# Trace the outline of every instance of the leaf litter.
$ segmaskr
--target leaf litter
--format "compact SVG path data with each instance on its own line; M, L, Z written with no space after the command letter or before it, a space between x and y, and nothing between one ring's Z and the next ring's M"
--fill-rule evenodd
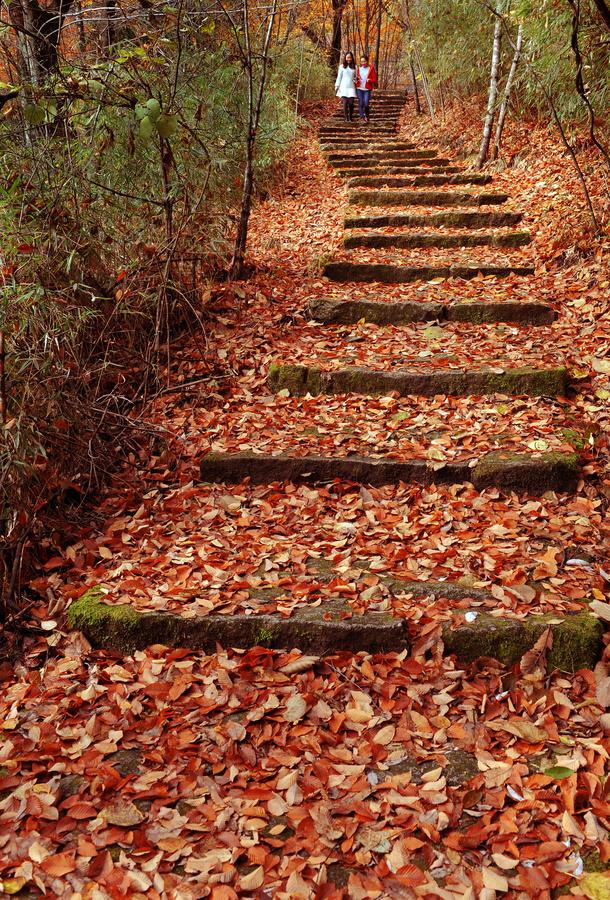
M599 428L586 452L584 481L576 495L522 499L469 487L249 486L197 486L196 463L206 440L248 441L255 430L238 420L250 392L257 408L265 366L280 342L296 356L306 335L330 353L334 339L300 315L305 301L319 295L351 299L354 287L331 285L319 276L320 261L340 238L344 190L323 165L309 135L304 138L282 196L260 205L253 227L253 257L260 270L239 294L229 285L219 286L210 302L215 319L204 347L188 341L174 359L172 378L183 394L152 402L143 412L168 440L156 456L143 450L106 490L93 520L66 547L49 540L47 561L32 584L35 614L47 623L49 595L68 601L91 584L106 584L112 603L127 599L142 608L191 612L278 609L286 615L299 605L343 594L356 612L378 603L407 618L423 639L412 655L311 657L262 649L207 655L155 646L126 658L91 649L83 637L55 632L28 639L26 656L4 678L0 710L0 878L5 894L25 887L52 895L120 896L228 898L250 896L342 898L389 896L546 898L564 885L585 897L604 896L608 876L582 872L589 854L610 861L610 812L605 789L609 745L605 691L606 665L571 676L544 672L545 643L511 672L487 659L460 670L441 654L440 626L457 604L442 597L420 602L385 594L380 575L458 580L490 590L497 611L523 617L529 610L568 612L592 597L605 604L606 581L599 569L607 550L607 403L610 381L599 361L607 358L605 248L567 263L567 231L581 233L580 208L559 152L547 133L512 126L508 142L535 147L529 169L496 176L494 190L506 186L536 228L537 274L534 278L389 286L376 299L534 299L554 304L562 323L539 334L504 332L513 359L564 359L577 374L579 391L563 403L485 398L486 409L509 407L496 415L501 429L518 412L521 434L556 445L552 425L594 420ZM472 399L428 401L435 431L458 421L476 447L488 446ZM408 342L362 326L350 332L377 346L378 355L424 349L423 329L410 328ZM452 352L463 362L479 359L476 338L443 325ZM384 408L378 400L364 419L368 446L380 444ZM338 399L326 407L338 417L361 416L359 401ZM387 420L400 411L418 420L414 402L392 398ZM332 564L332 579L313 578L308 561L323 559ZM257 601L247 592L263 585L280 589L279 599ZM478 333L491 353L503 348L494 326ZM138 762L126 775L115 754L133 753ZM456 751L463 753L464 772L449 778ZM309 401L306 413L321 426L322 406ZM276 405L281 420L296 406L288 397ZM227 403L231 424L218 431ZM466 598L464 612L486 605ZM589 566L565 565L584 556ZM406 454L416 437L399 444ZM205 436L192 438L195 423Z

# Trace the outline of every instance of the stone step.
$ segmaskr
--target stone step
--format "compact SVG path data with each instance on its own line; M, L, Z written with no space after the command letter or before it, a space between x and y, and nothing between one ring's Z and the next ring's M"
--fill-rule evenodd
M218 644L226 648L246 649L257 646L279 649L296 649L321 657L342 651L375 653L404 651L409 649L410 637L406 620L381 612L355 613L348 603L340 600L327 602L319 606L299 608L289 618L275 614L242 614L183 617L178 614L140 611L132 604L113 605L103 601L103 593L93 588L71 604L67 616L69 628L81 631L94 647L130 655L155 643L169 647L197 649L213 654ZM602 653L604 625L598 618L586 611L565 615L528 615L524 618L500 617L478 610L473 621L467 621L463 609L456 612L442 627L443 655L456 657L457 663L468 664L481 657L492 658L511 668L534 646L546 629L551 628L552 636L547 653L547 668L570 672L594 668ZM405 581L381 576L392 595L410 594L424 604L430 597L484 603L490 596L487 592L447 582ZM331 570L328 575L314 574L317 581L337 577ZM473 776L479 772L474 757L471 766Z
M335 134L342 134L345 139L348 140L353 137L374 137L381 132L390 131L397 134L398 124L394 119L385 118L387 119L379 119L375 122L368 125L357 125L356 127L346 128L337 120L326 125L320 129L319 134L322 135L330 133ZM346 121L345 125L349 124Z
M389 117L375 121L370 121L367 126L362 122L355 120L352 122L346 122L341 113L337 113L328 121L332 124L342 122L351 127L346 128L346 131L359 130L359 129L366 130L370 132L379 131L389 127L395 129L398 124L398 117Z
M320 142L329 137L341 139L348 144L353 139L369 140L369 142L377 140L400 139L395 126L390 123L378 123L375 127L369 126L365 132L364 128L352 129L346 129L340 125L331 125L321 128L318 135Z
M431 166L424 162L420 165L413 165L403 164L396 166L389 166L385 167L379 166L372 168L360 167L362 168L341 168L334 166L339 175L346 178L359 177L365 175L378 175L383 173L394 175L407 175L412 174L417 175L428 174L432 171L436 174L459 174L462 170L457 166Z
M340 160L346 160L349 162L360 160L368 162L384 163L390 160L425 160L434 161L444 164L449 164L455 162L446 157L439 157L437 151L431 150L425 151L396 149L398 150L384 150L383 154L361 150L352 154L339 153L334 151L328 153L327 158L329 162L334 162Z
M343 131L334 128L330 134L320 134L319 139L320 143L339 144L344 145L346 148L357 147L364 145L368 145L376 147L381 150L395 146L402 148L415 150L418 149L417 145L403 138L398 133L394 133L387 135L372 135L367 132L358 133L346 135Z
M515 247L527 245L531 242L531 234L525 231L502 233L455 233L435 232L382 234L378 232L349 234L344 237L343 244L346 249L361 247L374 248L388 248L395 247L404 249L425 247L448 248L476 247L480 246L499 247Z
M273 455L243 451L235 453L208 453L200 464L200 476L203 481L212 482L241 483L246 477L254 484L268 484L285 481L329 482L335 479L377 486L401 483L415 483L424 485L472 483L476 489L497 488L508 492L512 491L539 494L549 491L569 492L575 490L579 475L577 454L563 453L518 454L499 451L486 454L480 458L455 462L446 462L440 469L428 460L416 459L404 460L345 457Z
M400 369L385 371L354 367L326 371L318 368L291 364L274 364L269 368L268 384L275 391L286 389L294 396L354 393L368 395L387 395L395 391L398 395L434 396L442 394L456 396L480 396L498 393L511 395L548 396L565 396L568 382L566 367L535 368L530 366L518 368L505 367L502 371L483 368L478 370L450 369L438 369L425 372Z
M348 155L333 153L326 154L326 159L329 165L334 168L366 168L376 166L407 166L416 164L429 167L431 171L437 168L455 164L455 160L444 157L417 156L408 151L396 151L385 155L381 159L377 154L367 153Z
M466 210L434 212L424 214L410 213L364 216L349 216L345 218L343 226L347 229L351 228L422 227L459 227L473 230L485 228L504 227L518 225L522 220L523 214L519 212L482 212Z
M324 268L323 275L331 281L341 282L395 284L402 284L421 281L429 281L436 278L443 279L457 278L470 280L479 276L503 278L513 275L526 276L535 274L534 266L528 265L453 265L406 266L381 263L354 263L345 261L329 262Z
M350 152L370 152L380 153L384 152L388 149L393 149L396 144L398 149L402 149L402 143L396 140L397 135L391 132L385 135L381 135L375 138L366 137L356 140L347 140L344 134L329 132L331 133L319 135L319 140L320 146L323 152L336 152L340 150L344 155ZM407 144L406 149L414 149Z
M473 324L490 323L511 323L541 326L550 324L556 319L556 313L548 304L522 301L486 301L466 302L406 301L388 302L369 300L339 300L321 298L309 302L305 313L312 319L325 324L340 325L356 324L362 320L379 325L402 325L415 322L434 321L459 321Z
M395 177L390 175L372 176L363 175L355 177L349 180L348 187L352 188L359 187L386 187L391 188L427 186L460 185L486 185L492 182L492 176L483 174L448 174L436 173L434 174L423 174L410 178Z
M69 608L69 627L82 631L94 646L130 653L152 644L199 649L212 654L218 645L237 648L260 646L296 648L322 656L342 651L379 653L403 650L408 644L406 623L385 613L369 612L346 620L346 605L339 603L308 609L299 609L289 618L273 615L214 615L186 618L170 613L144 613L127 604L112 606L84 595Z
M344 156L332 153L328 154L327 161L333 168L369 168L373 166L382 167L384 172L390 166L398 168L416 165L423 166L430 170L451 165L455 161L442 157L428 157L411 155L408 150L400 153L388 155L382 160L375 154L362 154L351 156Z
M381 110L390 110L400 112L404 111L405 105L403 100L390 98L376 98L370 100L370 112ZM340 110L338 114L342 114L342 110Z
M348 201L351 205L381 207L386 206L459 206L466 207L504 204L508 199L508 195L501 193L483 193L477 194L465 192L435 191L397 191L379 189L374 191L356 190L349 193Z

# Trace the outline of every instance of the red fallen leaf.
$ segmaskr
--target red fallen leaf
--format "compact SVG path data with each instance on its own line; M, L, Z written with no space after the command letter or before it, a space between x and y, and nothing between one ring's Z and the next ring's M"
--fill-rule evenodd
M211 894L212 900L237 900L238 894L228 885L218 885L213 887Z
M109 851L102 851L97 853L91 861L87 871L88 877L99 880L105 880L115 866Z
M48 857L40 864L46 873L54 877L60 877L76 870L75 856L68 852L63 852Z
M541 893L549 890L549 884L547 876L543 868L536 867L530 868L520 868L518 875L520 885L527 893L527 897L538 897Z
M522 859L534 859L538 865L551 861L559 859L566 855L569 851L564 843L557 841L547 841L536 845L526 845L521 848L520 855Z
M46 571L51 571L65 566L68 564L67 560L60 556L54 556L45 562L42 567Z
M67 815L74 819L81 820L90 818L94 818L98 815L98 811L93 804L85 802L81 802L75 804L67 810Z
M451 832L443 838L444 844L450 848L459 851L461 850L474 849L484 843L487 839L491 830L490 826L480 826L476 825L469 828L464 833L456 832Z
M412 864L408 864L400 869L398 873L394 877L399 883L408 887L414 887L423 884L428 880L426 874L419 868Z

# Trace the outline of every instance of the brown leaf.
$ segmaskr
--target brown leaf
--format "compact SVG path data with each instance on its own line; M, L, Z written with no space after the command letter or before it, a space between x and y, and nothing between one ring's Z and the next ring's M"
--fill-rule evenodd
M307 704L304 698L301 694L293 694L288 699L283 716L284 721L289 722L297 722L304 716L307 710Z
M121 827L133 827L138 825L146 818L131 801L126 801L120 800L110 806L105 808L102 812L109 824Z
M545 671L546 667L546 658L548 650L552 648L553 642L553 634L552 629L549 625L542 633L532 648L523 655L520 662L520 671L524 674L531 674L536 671Z

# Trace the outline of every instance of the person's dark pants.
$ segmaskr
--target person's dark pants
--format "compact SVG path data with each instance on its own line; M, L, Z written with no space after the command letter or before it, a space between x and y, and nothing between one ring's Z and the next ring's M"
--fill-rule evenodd
M344 97L342 98L344 114L346 121L352 121L354 113L354 104L355 98L351 97Z
M357 88L358 102L359 114L360 118L368 120L369 118L370 90L361 89Z

